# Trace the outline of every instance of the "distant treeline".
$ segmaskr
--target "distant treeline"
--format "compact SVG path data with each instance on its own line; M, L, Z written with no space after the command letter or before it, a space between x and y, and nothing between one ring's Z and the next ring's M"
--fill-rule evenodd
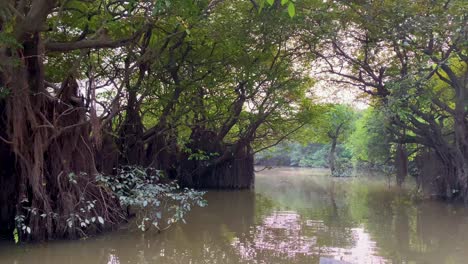
M265 166L287 166L300 167L323 168L329 168L330 166L329 162L330 144L326 144L312 143L304 145L296 142L285 142L259 153L255 157L255 164ZM352 168L352 152L340 143L337 147L336 157L337 155L337 167L345 167Z

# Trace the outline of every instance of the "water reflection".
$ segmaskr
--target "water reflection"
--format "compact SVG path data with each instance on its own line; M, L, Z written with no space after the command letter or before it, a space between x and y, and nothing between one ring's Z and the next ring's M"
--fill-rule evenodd
M257 255L266 254L276 257L288 259L295 258L299 255L311 255L317 242L316 237L306 235L307 231L303 228L304 226L300 219L300 215L292 211L283 211L281 212L274 212L272 215L265 217L262 224L254 227L250 234L242 242L239 238L234 241L233 245L239 252L242 258L248 260L255 260Z
M276 211L269 216L265 217L262 225L256 226L250 235L241 239L235 239L232 245L236 248L243 259L253 263L262 263L257 260L264 260L263 256L267 256L270 261L274 258L289 263L301 262L308 258L317 259L321 256L325 256L353 263L387 263L385 259L376 255L376 244L365 231L364 228L351 228L348 233L351 233L351 245L343 248L324 245L317 243L319 237L329 232L330 228L321 220L302 220L300 215L294 211Z
M187 224L176 225L173 229L159 234L138 232L134 226L115 232L82 241L58 241L45 244L18 246L7 243L0 243L0 263L46 263L55 264L104 263L112 264L135 263L141 264L152 263L318 263L321 257L339 259L352 263L367 264L391 263L438 264L465 263L468 258L468 212L466 208L434 202L413 202L408 193L389 189L384 182L337 180L332 180L319 170L279 169L258 174L256 190L239 192L213 191L208 193L209 207L196 209L188 215Z

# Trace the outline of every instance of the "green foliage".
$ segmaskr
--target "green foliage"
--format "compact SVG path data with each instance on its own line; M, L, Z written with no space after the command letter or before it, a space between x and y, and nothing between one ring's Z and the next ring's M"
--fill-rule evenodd
M349 150L350 148L355 164L363 162L373 164L383 164L387 163L391 157L391 139L387 129L386 128L389 123L384 111L372 108L367 108L356 122L355 131L350 135L349 139L345 144Z
M1 31L0 34L0 48L9 48L18 49L22 48L21 42L20 44L11 33L8 33L4 31Z
M287 10L290 17L293 18L296 14L295 7L296 9L295 4L293 0L279 0L281 1L281 5L283 6L287 4ZM276 0L259 0L259 11L263 11L262 10L265 6L265 2L270 6L274 6Z
M328 158L329 146L325 145L322 145L315 148L307 151L297 158L296 157L297 163L295 163L301 167L320 167L324 168L328 167Z
M122 167L115 176L108 176L100 175L96 176L97 183L104 186L112 191L123 208L127 208L131 207L136 210L137 214L136 222L140 230L145 231L153 227L160 231L167 229L173 224L179 221L185 222L184 216L190 211L193 206L206 206L206 202L203 198L204 192L201 192L186 188L182 189L174 182L163 179L163 175L160 171L148 168L132 167ZM33 215L42 218L49 218L55 221L64 221L69 229L78 229L85 235L89 227L106 225L104 216L95 214L96 200L87 200L81 202L74 211L67 215L62 215L52 212L46 213L34 207L23 207L26 214L16 214L15 219L16 227L13 235L17 243L21 237L30 235L32 231L26 220ZM71 172L68 177L71 184L76 185L78 176ZM23 203L27 203L26 199Z
M290 17L294 17L296 12L294 3L290 2L288 4L288 13Z
M302 167L323 168L327 168L329 164L328 158L330 150L330 144L324 144L310 143L305 145L295 142L284 142L284 143L261 152L256 155L256 163L260 165L275 166L295 166ZM344 170L350 167L350 162L352 158L352 152L343 145L338 145L337 152L337 162Z
M375 130L359 128L353 140L354 151L360 159L385 166L394 163L398 163L398 159L390 159L397 153L396 146L403 145L410 155L409 161L422 150L436 153L440 157L450 157L441 159L440 167L444 166L447 171L457 172L459 176L452 176L460 183L465 181L466 175L467 146L466 135L468 102L466 98L467 55L468 53L466 19L467 8L466 1L461 0L449 1L435 0L437 1L336 1L337 9L345 10L340 16L336 38L330 41L335 53L332 57L342 65L347 65L345 70L340 72L335 69L330 69L340 80L356 86L370 94L379 114L380 123L370 119L362 122L374 126ZM460 188L456 186L440 186L440 190L450 188L455 191ZM358 139L366 135L368 130L371 136L369 140ZM445 185L444 180L434 185Z
M11 28L8 24L4 26L3 31L0 31L0 49L8 50L14 54L16 54L16 50L23 48L20 42L19 43L11 32ZM13 57L4 57L0 62L0 72L6 67L15 67L19 66L21 62L19 58ZM8 92L7 87L0 87L0 99L7 96Z
M456 154L466 152L467 146L458 143L466 139L466 98L459 100L465 92L466 84L455 85L467 75L466 6L463 0L448 1L318 1L314 0L194 1L71 1L53 1L50 7L42 6L37 21L44 21L25 32L23 22L35 18L34 1L23 1L26 7L17 10L5 3L0 3L0 42L2 83L0 87L0 100L7 99L16 91L7 86L18 76L9 76L5 66L27 66L29 75L23 80L25 85L34 83L59 84L71 76L80 82L73 99L83 98L83 122L90 121L93 131L82 134L100 144L99 131L111 142L104 146L115 150L122 159L126 159L121 142L134 137L145 154L157 149L159 157L148 157L157 160L176 157L203 164L240 147L258 152L290 137L293 143L278 146L257 156L263 159L276 158L290 165L305 166L329 166L327 156L334 157L334 147L338 146L337 160L339 174L346 173L350 162L386 165L395 149L395 141L405 142L414 151L421 145L431 147L442 145ZM176 183L166 181L158 171L125 166L115 177L99 176L100 184L113 191L123 206L140 207L139 227L144 230L151 226L161 229L162 210L170 211L166 217L168 225L182 219L194 204L203 205L202 194L188 189L180 190ZM373 95L372 103L377 105L361 114L350 106L338 104L316 104L309 98L315 81L311 76L317 58L330 58L330 62L339 62L340 83L355 85ZM27 219L33 216L65 221L68 228L83 230L91 226L100 227L105 224L106 217L94 213L95 200L82 200L67 216L27 207L16 216L17 232L21 236L31 232ZM22 130L16 127L10 131L29 131L31 127L42 127L44 141L52 134L63 136L62 113L53 114L47 104L30 110ZM46 95L54 108L71 97L60 92L32 86L34 93L25 93L29 96ZM41 152L45 159L40 168L54 167L47 149L38 151L35 146L51 146L49 142L41 142L13 155L18 157ZM31 35L39 39L40 47L37 63L32 63L22 53L32 41ZM77 185L81 175L64 175L66 184ZM211 147L220 153L200 149L215 141ZM23 133L18 133L23 138L12 140L16 145L25 142ZM53 187L37 186L47 193ZM24 168L37 168L31 164L20 164ZM137 160L138 164L148 164L147 160ZM89 153L98 153L92 145ZM127 136L127 126L134 133ZM100 116L92 119L97 109ZM15 151L21 151L22 147L14 146ZM80 124L68 124L68 129ZM74 163L63 165L75 168ZM59 143L63 139L51 137ZM47 175L54 179L59 175Z
M300 137L304 140L310 142L317 142L326 144L332 142L333 138L336 138L338 142L343 142L347 139L354 128L354 123L358 115L357 111L350 106L338 104L326 104L320 106L316 112L316 121L304 129Z
M133 207L136 211L137 217L136 222L139 229L143 231L147 231L152 227L159 231L167 229L173 224L179 221L185 222L184 216L190 211L193 206L206 206L206 202L203 198L204 192L197 191L186 188L182 189L176 182L165 180L161 171L147 168L129 166L119 169L116 176L98 176L98 181L111 189L115 194L123 207Z
M19 243L20 240L19 239L18 229L16 227L13 232L13 237L14 241L16 244Z
M4 99L4 98L8 97L8 96L10 93L9 89L5 87L1 87L0 85L0 99Z

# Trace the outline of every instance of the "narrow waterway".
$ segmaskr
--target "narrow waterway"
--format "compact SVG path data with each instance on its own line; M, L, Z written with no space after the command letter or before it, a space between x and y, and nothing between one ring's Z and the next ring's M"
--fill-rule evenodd
M331 179L324 170L281 168L257 173L255 191L211 191L206 195L209 205L204 208L195 208L186 219L188 224L179 224L160 234L150 232L142 233L131 227L93 238L77 241L63 241L40 244L16 246L5 242L0 244L0 263L22 264L33 263L67 264L98 263L120 264L129 263L319 263L320 258L332 258L353 263L392 263L437 264L468 263L468 210L464 207L431 201L414 202L409 192L388 188L384 181L356 179Z

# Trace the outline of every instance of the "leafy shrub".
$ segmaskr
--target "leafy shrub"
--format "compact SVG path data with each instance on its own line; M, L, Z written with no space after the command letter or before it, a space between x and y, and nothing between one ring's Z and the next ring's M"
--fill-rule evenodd
M129 166L120 168L115 176L98 176L99 181L111 188L119 200L122 207L133 207L136 212L138 228L144 231L149 230L152 226L159 231L167 229L173 224L179 221L185 222L184 217L189 210L194 206L204 207L207 203L203 198L204 192L196 191L192 189L186 188L181 189L175 181L170 181L164 182L164 176L162 172L154 169Z
M174 181L169 181L165 180L161 171L149 168L127 166L118 169L117 174L110 176L98 174L96 177L96 182L111 190L116 197L123 208L130 208L135 209L136 215L136 222L139 229L143 231L147 231L152 227L159 231L167 229L173 224L179 221L185 222L184 218L187 212L189 212L193 206L199 206L203 207L207 204L203 198L204 192L196 191L192 189L182 188ZM50 218L56 221L65 221L67 228L77 230L84 236L86 236L87 228L98 225L105 225L105 217L95 213L96 200L82 200L74 212L66 215L61 215L54 212L43 212L34 207L24 206L22 212L15 216L16 227L13 232L14 241L18 243L22 234L27 235L31 233L31 228L26 220L30 216L35 216L43 218ZM77 184L80 176L85 174L79 174L69 173L68 178L70 184ZM21 202L27 204L27 199Z

